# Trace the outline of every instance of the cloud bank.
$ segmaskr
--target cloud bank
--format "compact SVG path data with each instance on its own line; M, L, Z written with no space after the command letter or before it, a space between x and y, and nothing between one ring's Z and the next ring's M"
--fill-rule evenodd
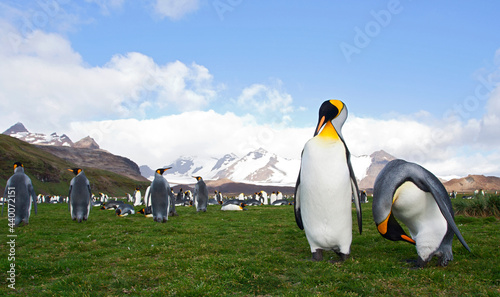
M75 141L87 135L94 137L101 147L113 153L128 157L141 165L146 164L154 168L165 165L181 155L194 155L218 158L227 153L235 153L240 156L260 147L288 158L298 158L306 141L312 136L314 127L297 128L292 126L296 108L292 95L288 93L278 78L267 84L256 83L242 88L240 94L230 101L234 111L222 113L215 110L213 103L221 99L220 85L206 67L198 64L173 61L160 65L152 58L136 51L114 56L102 66L90 67L63 35L36 30L21 31L0 18L0 107L4 112L0 124L6 128L21 120L31 131L49 133L55 131L68 134ZM500 154L498 148L500 144L500 68L480 78L474 94L463 99L440 119L434 118L425 111L410 115L399 115L389 120L358 116L352 111L342 131L350 150L354 155L364 155L382 149L400 158L419 163L440 176L462 176L472 174L500 175ZM183 8L175 6L177 2L161 2L179 17L194 10L197 0ZM465 113L484 106L486 110L480 119L467 118ZM103 8L118 9L122 1L98 2ZM500 62L500 50L494 60Z

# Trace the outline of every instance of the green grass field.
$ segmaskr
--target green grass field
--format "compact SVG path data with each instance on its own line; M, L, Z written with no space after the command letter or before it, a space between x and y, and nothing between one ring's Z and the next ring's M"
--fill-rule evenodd
M178 216L170 218L167 223L161 224L139 214L120 218L112 212L93 208L88 221L80 224L72 221L66 204L39 204L38 215L32 214L29 225L16 228L15 262L8 261L8 223L5 214L0 219L0 262L1 266L0 295L41 296L234 296L488 296L500 296L500 223L495 217L479 218L456 216L456 223L474 253L467 252L455 238L453 245L454 259L447 267L437 267L435 258L425 269L412 269L413 265L405 260L417 258L415 247L407 243L387 241L379 235L372 220L371 203L363 205L363 235L354 231L350 258L342 264L307 261L311 256L305 233L296 227L292 206L267 206L249 207L245 212L222 212L219 206L209 206L207 213L196 213L192 207L177 207ZM7 272L11 263L15 263L16 275L15 290L8 287ZM336 259L336 253L326 252L325 259Z

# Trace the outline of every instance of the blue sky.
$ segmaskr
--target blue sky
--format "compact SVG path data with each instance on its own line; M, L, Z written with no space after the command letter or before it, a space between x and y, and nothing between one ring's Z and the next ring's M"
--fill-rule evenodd
M398 156L423 163L445 175L465 175L471 166L459 164L479 164L475 173L500 174L500 168L484 166L500 160L496 113L500 111L498 90L500 71L499 3L495 1L476 3L465 1L422 2L418 1L320 1L176 0L152 1L103 0L89 1L41 0L37 1L0 1L0 23L3 63L0 78L2 109L12 111L0 120L5 129L20 120L32 131L66 133L75 140L97 130L102 132L102 125L128 127L125 123L166 134L164 124L176 118L185 124L184 135L190 135L204 125L193 120L194 111L201 118L213 111L221 125L229 125L226 120L234 116L244 130L256 137L242 141L264 146L288 157L296 157L317 120L317 108L326 99L342 99L347 105L351 116L345 127L352 135L353 151L359 154L369 154L377 149L384 149ZM154 159L115 144L119 141L106 132L99 143L108 150L130 157L140 163L155 163ZM283 142L279 146L258 140L268 128L273 129L273 136ZM190 150L180 146L166 151L160 158L167 159ZM210 154L224 154L230 144L224 143ZM200 132L222 138L228 136L211 131ZM420 135L421 139L405 139L406 135ZM168 134L175 138L176 132L167 130ZM415 146L419 147L420 154L413 153ZM120 140L133 141L124 136Z

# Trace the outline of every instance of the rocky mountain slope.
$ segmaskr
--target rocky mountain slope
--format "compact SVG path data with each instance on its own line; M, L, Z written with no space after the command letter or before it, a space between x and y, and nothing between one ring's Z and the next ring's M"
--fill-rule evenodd
M23 124L18 122L2 133L19 139L31 144L36 145L41 149L46 151L58 157L74 164L79 167L86 168L90 167L110 171L138 181L146 181L146 179L142 176L138 165L129 159L121 156L114 155L104 150L100 150L98 145L95 140L88 136L74 143L64 133L61 137L54 132L49 136L39 133L33 133L28 131Z
M114 155L104 150L85 148L39 145L37 147L67 161L75 164L80 167L90 167L110 171L138 181L146 181L147 179L142 176L138 165L129 159L121 156Z
M71 172L66 169L70 168L79 167L78 165L56 156L44 149L48 146L36 146L12 137L4 135L0 135L0 185L5 185L7 180L13 173L13 163L19 161L23 163L25 168L25 172L31 179L37 194L63 195L64 196L68 194L70 180L75 176ZM148 181L139 181L105 170L82 166L90 182L92 190L95 194L103 192L113 196L124 196L127 192L132 193L137 186L145 189L149 183Z
M457 179L453 179L444 183L443 183L448 192L455 191L459 193L470 193L476 190L483 190L491 192L500 191L500 179L499 177L479 175L469 175L466 177L459 178Z

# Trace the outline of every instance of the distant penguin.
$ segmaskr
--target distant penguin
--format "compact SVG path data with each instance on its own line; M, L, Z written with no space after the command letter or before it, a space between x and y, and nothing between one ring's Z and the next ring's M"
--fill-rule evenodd
M223 211L238 211L247 210L243 208L247 205L245 203L242 203L238 204L227 204L222 206L221 209Z
M127 216L130 214L135 214L135 211L133 205L123 203L119 205L118 206L116 209L115 214L121 217L126 216Z
M367 194L365 190L364 190L360 192L360 203L368 203Z
M269 201L271 205L277 200L277 196L275 192L273 191L271 195L270 196L270 201Z
M171 189L169 197L169 204L170 202L169 211L169 216L178 216L178 213L176 212L175 205L176 195L173 191L173 189Z
M146 205L151 201L151 207L154 221L164 223L168 220L170 204L170 192L171 192L169 184L165 178L161 175L166 171L172 167L168 167L166 168L161 168L156 170L155 174L154 179L151 184L151 188L148 196L146 199Z
M249 206L258 206L263 204L259 201L255 199L249 199L244 202Z
M132 203L134 202L134 200L132 196L128 193L126 193L127 201L127 202Z
M238 199L231 199L224 201L222 205L222 206L230 204L236 204L238 205L242 203L242 201Z
M189 190L188 190L184 192L185 197L185 201L184 205L187 206L191 206L193 201L193 196L191 191Z
M283 194L279 191L277 191L277 195L276 199L279 200L283 200Z
M276 206L289 205L291 204L288 200L282 199L281 200L277 200L272 203L272 205Z
M203 177L197 176L192 176L197 179L197 183L195 186L194 195L194 199L196 203L196 210L197 212L201 211L206 212L207 208L208 200L208 190L205 183L202 178Z
M91 203L92 202L91 198L92 194L89 182L84 173L83 169L79 168L67 169L73 172L76 176L71 180L70 185L69 192L68 196L69 200L68 204L72 220L76 220L80 223L87 220L89 215Z
M245 200L245 196L244 193L240 193L237 199L242 201Z
M109 202L103 203L101 209L104 210L116 210L120 205L125 204L121 201L114 201L110 200Z
M147 206L149 207L145 207L140 210L139 209L139 213L143 214L146 217L153 217L152 210L151 211L151 206Z
M222 204L222 202L223 198L221 193L222 192L218 191L215 198L218 203L218 204Z
M350 159L350 154L341 132L342 127L348 115L347 109L343 102L338 100L327 100L320 106L318 123L314 133L314 137L307 141L302 152L301 165L295 189L295 199L294 203L295 217L298 227L304 230L311 249L313 262L323 260L323 250L334 250L339 256L341 261L346 260L351 252L350 248L352 240L352 220L351 201L354 196L358 222L359 232L362 232L361 207L358 195L359 191Z
M445 188L436 176L419 165L398 159L390 162L384 167L377 177L374 185L373 202L372 210L374 219L380 234L387 239L395 241L402 240L416 245L418 257L417 266L422 267L428 263L433 256L437 256L439 266L446 266L448 262L453 260L452 247L452 241L455 234L466 249L470 250L454 221L454 213L451 202ZM411 238L406 234L396 219L404 223L409 229Z
M13 226L19 226L21 223L28 224L32 206L33 203L35 207L35 214L37 214L37 197L30 179L24 172L24 165L20 162L15 162L13 166L14 168L14 173L7 181L4 193L4 202L2 205L2 216L5 203L7 206L9 217L9 223L14 223ZM13 218L9 215L12 213L15 214Z
M185 196L182 188L180 188L180 189L176 196L175 203L177 205L183 205L185 202Z
M150 188L150 187L149 185L146 189L144 197L144 204L145 204L147 203L146 198L149 194ZM149 201L149 205L145 205L145 207L151 206L150 205L151 201Z
M215 198L209 198L208 201L208 205L217 205L219 204Z
M134 206L138 206L142 204L141 190L140 192L139 188L136 188L136 189L133 196L134 196Z
M265 205L269 205L268 197L267 192L263 191L261 191L260 190L259 195L261 198L262 203Z

